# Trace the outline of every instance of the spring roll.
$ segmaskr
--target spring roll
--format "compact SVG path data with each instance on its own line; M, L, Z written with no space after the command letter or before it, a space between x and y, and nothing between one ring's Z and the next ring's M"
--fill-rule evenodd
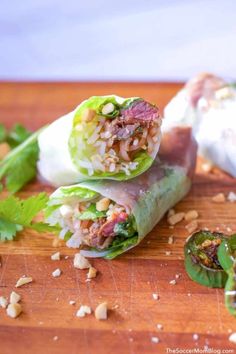
M198 154L232 175L236 178L236 92L235 87L226 83L223 79L210 74L201 74L189 81L185 86L170 102L164 110L163 131L167 131L174 126L191 126L195 137L198 143L199 149Z
M125 99L114 95L108 96L94 96L83 102L72 112L58 119L43 131L39 137L40 155L38 165L38 169L42 178L54 186L69 185L83 180L98 179L128 180L146 171L153 163L159 148L161 136L160 128L161 122L158 108L142 99L137 97Z
M68 247L79 247L85 245L90 249L81 251L86 256L103 257L111 259L137 245L153 228L163 216L168 209L172 207L186 195L190 189L192 176L194 171L196 158L196 144L191 135L191 129L185 128L176 128L164 135L161 146L160 160L156 160L150 169L141 175L131 180L119 182L107 180L99 181L87 181L71 186L60 187L51 195L48 206L45 212L47 222L60 227L60 238L67 240Z

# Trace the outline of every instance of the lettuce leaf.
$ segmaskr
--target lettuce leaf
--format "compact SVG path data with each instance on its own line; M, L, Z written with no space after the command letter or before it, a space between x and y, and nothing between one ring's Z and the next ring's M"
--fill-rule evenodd
M96 204L94 203L92 203L84 212L79 215L79 219L82 220L95 220L99 218L105 217L106 216L106 212L104 211L98 211L96 208Z

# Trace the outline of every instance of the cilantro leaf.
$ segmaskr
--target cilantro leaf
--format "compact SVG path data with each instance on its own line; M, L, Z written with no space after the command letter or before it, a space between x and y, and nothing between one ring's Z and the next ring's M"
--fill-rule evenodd
M22 143L13 149L0 163L0 180L2 180L5 176L6 180L6 187L12 194L18 191L31 180L36 176L37 172L37 162L39 153L38 140L38 136L41 131L41 129L30 136Z
M11 146L9 147L14 148L19 145L27 139L32 133L23 126L24 125L19 124L15 124L8 134L7 138L6 136L6 142Z
M0 143L5 142L7 135L6 129L3 124L0 124Z
M49 198L45 193L41 193L37 195L24 200L20 200L20 199L12 195L3 200L0 201L0 241L11 240L15 237L17 232L22 230L24 228L30 228L40 232L50 231L54 232L58 231L56 227L52 227L47 224L40 222L33 222L33 218L42 210L46 207Z

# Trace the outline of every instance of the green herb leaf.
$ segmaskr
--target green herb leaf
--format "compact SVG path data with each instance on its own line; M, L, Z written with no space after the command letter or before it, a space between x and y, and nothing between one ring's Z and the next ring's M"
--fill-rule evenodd
M131 217L130 217L126 220L128 221L117 223L114 228L114 231L116 235L122 236L126 238L131 237L135 235L136 231L134 224L134 223Z
M108 253L103 257L107 259L112 259L116 257L124 252L130 248L138 243L138 235L135 236L127 238L123 241L120 242L116 247L112 247L108 249Z
M7 134L6 130L3 124L0 124L0 143L5 142Z
M96 208L96 206L93 202L85 211L79 215L79 219L82 220L95 220L99 218L105 217L106 215L106 211L98 211Z
M21 200L18 198L12 195L3 200L0 201L0 241L11 240L15 237L17 232L22 230L24 228L31 228L36 230L40 232L49 231L56 231L56 227L51 227L47 224L41 223L33 223L33 218L42 210L46 207L48 201L48 197L45 193L41 193L25 200Z
M14 148L19 145L27 139L32 133L28 130L22 125L20 124L16 124L10 131L7 136L6 141L10 146L12 148Z
M13 149L0 163L0 180L2 180L5 176L6 180L6 186L9 191L13 193L17 192L31 180L36 176L37 172L37 163L39 152L38 142L37 139L41 129L27 138L24 142Z

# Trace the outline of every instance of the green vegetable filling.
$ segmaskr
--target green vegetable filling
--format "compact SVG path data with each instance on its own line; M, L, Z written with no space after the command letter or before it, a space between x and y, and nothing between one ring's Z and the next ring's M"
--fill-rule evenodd
M106 217L106 211L98 211L96 208L96 204L94 203L92 203L86 210L79 215L79 219L82 220L97 220L95 219Z

